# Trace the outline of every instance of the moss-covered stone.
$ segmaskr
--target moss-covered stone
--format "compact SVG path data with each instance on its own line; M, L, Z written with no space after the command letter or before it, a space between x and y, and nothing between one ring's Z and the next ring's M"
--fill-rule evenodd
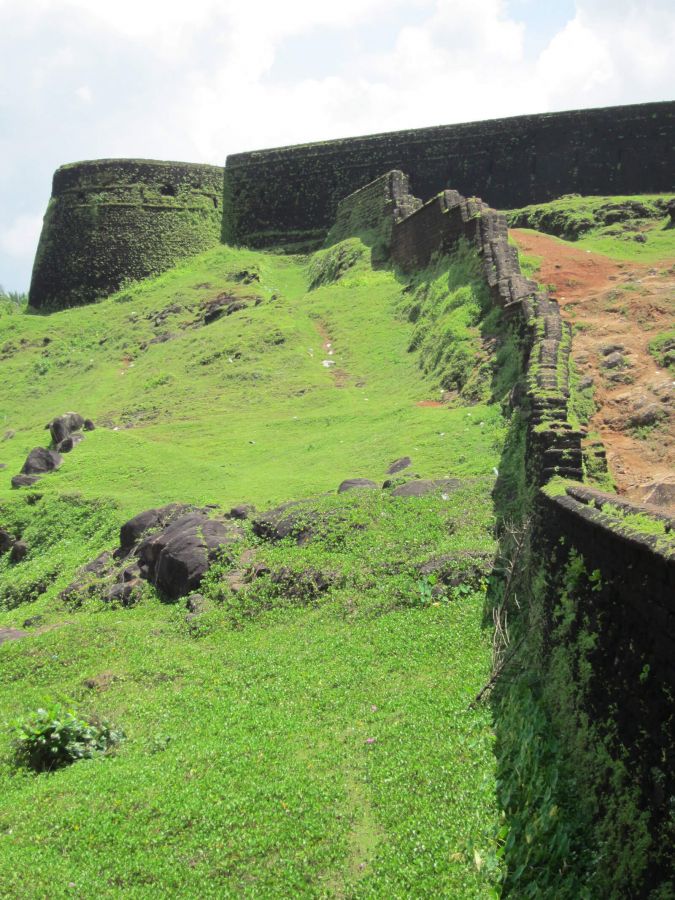
M113 292L126 282L161 273L182 260L219 243L223 229L224 169L212 166L141 160L100 160L63 166L55 173L51 199L46 214L34 266L29 298L31 306L44 309L68 307L90 302Z

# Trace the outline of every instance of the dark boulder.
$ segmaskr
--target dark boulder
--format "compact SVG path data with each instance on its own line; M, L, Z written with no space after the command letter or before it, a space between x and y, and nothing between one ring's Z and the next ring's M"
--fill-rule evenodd
M392 496L404 498L419 497L431 494L444 494L453 492L460 488L463 483L458 479L447 478L445 479L422 479L408 482L395 488L392 492Z
M197 588L219 549L225 545L234 543L243 537L243 529L218 519L209 519L205 513L197 511L178 517L166 527L142 541L136 550L142 570L147 570L147 577L167 597L175 599L185 595Z
M37 627L43 624L44 620L44 616L40 614L36 614L25 619L22 624L22 627L25 628Z
M13 563L17 563L23 560L27 555L29 551L29 546L24 540L17 540L12 546L10 553L10 561Z
M11 484L13 488L30 487L40 480L38 475L16 475L11 480Z
M159 528L187 510L188 506L177 504L170 504L160 508L154 508L144 511L123 524L120 530L120 548L122 552L130 551L145 533L151 529Z
M11 549L15 541L14 537L10 533L3 529L0 529L0 554L3 554Z
M77 413L72 412L68 412L51 420L46 427L49 429L55 447L74 432L80 431L84 425L84 420L82 416Z
M412 464L412 459L408 456L404 456L392 462L386 471L387 474L395 474L407 468Z
M229 515L230 518L240 520L247 520L255 511L255 506L248 504L240 504L231 508Z
M56 451L61 454L70 452L78 444L85 438L81 433L74 433L59 442L56 447Z
M112 555L109 551L105 551L92 561L84 566L81 571L84 573L90 573L97 576L103 575L111 566L112 560Z
M91 431L95 430L95 426L94 422L90 419L85 419L83 423L83 430L87 431Z
M40 447L32 449L21 470L21 474L29 475L49 473L58 469L62 463L62 457L58 452Z
M433 556L416 567L421 576L426 577L433 575L442 583L449 586L457 586L461 584L467 584L473 587L478 587L489 575L494 565L494 556L489 553L478 551L459 551L455 553Z
M134 605L140 597L141 581L132 581L117 583L111 586L107 591L103 599L109 602L118 603L122 606L127 607Z
M378 489L378 485L372 480L361 478L355 478L353 479L347 479L342 481L338 488L338 493L341 493L357 489Z
M265 539L275 541L294 536L298 544L303 544L310 540L314 535L320 518L318 513L297 501L290 501L258 516L253 521L253 530L256 535Z

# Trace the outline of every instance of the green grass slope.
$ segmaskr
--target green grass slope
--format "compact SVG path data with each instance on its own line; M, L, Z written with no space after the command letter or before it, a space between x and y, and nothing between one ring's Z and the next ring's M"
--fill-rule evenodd
M335 266L334 248L307 259L219 247L158 278L130 288L101 303L43 317L8 313L0 317L1 431L16 434L0 443L0 525L22 535L32 549L20 564L0 556L0 627L20 627L28 615L43 616L25 639L0 645L0 896L373 897L491 897L499 881L493 737L489 708L470 706L490 672L490 634L483 621L486 579L494 552L492 490L507 427L499 402L511 385L489 366L484 341L509 343L485 296L469 251L433 266L407 286L388 271L373 271L365 247L352 240L347 267ZM81 565L115 543L120 522L150 506L175 501L228 505L247 500L260 507L309 496L322 524L309 544L267 543L246 527L246 539L212 568L202 588L210 611L187 623L183 604L167 604L149 585L134 608L116 608L97 599L70 606L58 596ZM117 753L37 776L15 768L9 723L52 698L72 702L80 712L106 716L127 734ZM8 484L33 446L47 445L46 421L71 408L93 419L98 427L34 488L13 491ZM334 493L343 477L382 478L390 461L409 453L415 473L463 479L456 492L402 500L385 491ZM269 573L234 594L226 578L251 553ZM246 306L205 325L204 313L225 293ZM451 572L437 582L419 571L430 558L443 558ZM441 407L416 405L443 393L453 401ZM310 576L319 572L328 585L318 589Z
M581 248L604 254L612 258L647 264L675 259L675 227L666 212L668 203L674 199L671 194L603 197L570 195L545 203L506 212L509 227L528 228L544 232L574 242Z

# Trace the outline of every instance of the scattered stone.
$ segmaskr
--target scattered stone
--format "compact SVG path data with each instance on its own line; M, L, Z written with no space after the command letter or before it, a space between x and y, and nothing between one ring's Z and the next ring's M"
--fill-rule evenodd
M668 417L668 412L661 404L655 403L648 403L633 412L627 420L629 427L639 427L652 426Z
M55 446L67 438L74 432L80 431L84 424L84 420L82 416L77 413L69 412L55 418L46 426L49 430Z
M16 475L11 480L11 484L13 488L27 487L32 485L39 481L39 475Z
M662 508L669 509L675 507L675 480L664 480L655 482L646 486L644 490L643 501L648 504Z
M467 584L473 587L478 587L484 579L488 577L492 569L494 561L493 555L479 551L461 551L453 554L445 554L431 557L417 567L419 574L424 577L434 574L444 585L455 587L462 584Z
M116 602L125 607L132 606L137 601L140 585L140 580L132 581L114 584L108 590L104 599L110 602Z
M423 479L411 481L397 487L392 492L392 496L406 498L424 496L433 493L443 494L453 492L461 487L462 483L459 479L446 478L433 480L427 479Z
M3 436L3 441L7 441L13 438L14 438L16 432L14 430L10 429L6 431L5 432Z
M189 596L186 603L186 607L190 613L197 615L207 611L209 604L202 594L194 593Z
M314 535L319 518L319 514L296 501L292 501L283 504L259 516L253 520L253 531L257 536L274 541L281 540L290 536L295 537L298 544L307 543Z
M95 430L95 426L94 422L90 419L85 419L83 423L83 430L87 431L91 431Z
M0 470L3 470L7 468L7 464L3 463L0 463Z
M587 376L581 379L578 386L580 390L584 390L589 388L594 385L594 380L591 376Z
M111 687L116 682L120 680L118 676L111 671L104 671L97 675L86 679L83 682L84 687L90 690L101 692L105 691Z
M355 478L353 479L347 479L342 481L338 488L338 493L341 493L357 489L378 489L378 485L372 480L361 478Z
M623 355L619 352L610 352L601 362L602 367L607 369L616 368L625 365L625 360Z
M13 563L17 563L23 560L27 555L30 549L28 544L22 540L17 540L12 546L10 553L10 561Z
M11 549L15 541L14 537L10 533L3 529L0 529L0 554L3 554Z
M409 456L405 456L398 459L391 463L389 467L386 471L387 474L395 474L407 468L412 464L412 460Z
M271 573L270 578L271 582L278 587L286 598L306 603L311 602L334 585L337 579L335 574L310 567L298 571L284 565Z
M112 562L112 555L109 551L105 551L92 561L84 566L81 571L84 573L90 573L99 576L105 573L107 569L109 569Z
M44 616L40 614L36 614L25 619L21 626L24 628L29 628L36 627L40 625L44 622Z
M189 506L177 504L170 504L163 507L150 509L139 514L123 524L120 530L120 550L129 552L147 531L157 528L165 524L175 517L189 510Z
M85 438L81 433L74 433L67 437L57 444L56 451L61 454L70 452L76 446Z
M617 343L612 343L601 346L599 349L601 353L605 356L609 355L616 352L621 352L625 350L624 345Z
M41 474L52 472L58 469L61 465L63 460L61 456L58 452L44 448L39 447L32 450L26 460L22 468L21 473L26 475Z
M255 507L251 504L240 504L231 508L229 515L230 518L238 520L247 520L255 511Z

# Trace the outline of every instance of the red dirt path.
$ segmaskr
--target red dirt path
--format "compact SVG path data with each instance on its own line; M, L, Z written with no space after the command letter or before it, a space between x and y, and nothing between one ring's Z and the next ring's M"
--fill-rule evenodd
M620 492L637 501L645 499L647 485L655 481L675 480L675 427L673 379L667 370L658 366L648 351L648 345L656 333L672 329L675 318L675 261L671 259L648 266L618 261L562 243L546 235L513 229L511 233L522 252L543 258L536 278L540 283L551 286L552 294L558 301L566 319L579 327L573 338L573 357L581 375L593 378L598 412L591 418L590 429L599 433L606 449L610 471ZM639 439L631 429L628 419L647 404L658 404L670 417ZM601 367L602 349L612 344L620 345L627 367L620 372Z

